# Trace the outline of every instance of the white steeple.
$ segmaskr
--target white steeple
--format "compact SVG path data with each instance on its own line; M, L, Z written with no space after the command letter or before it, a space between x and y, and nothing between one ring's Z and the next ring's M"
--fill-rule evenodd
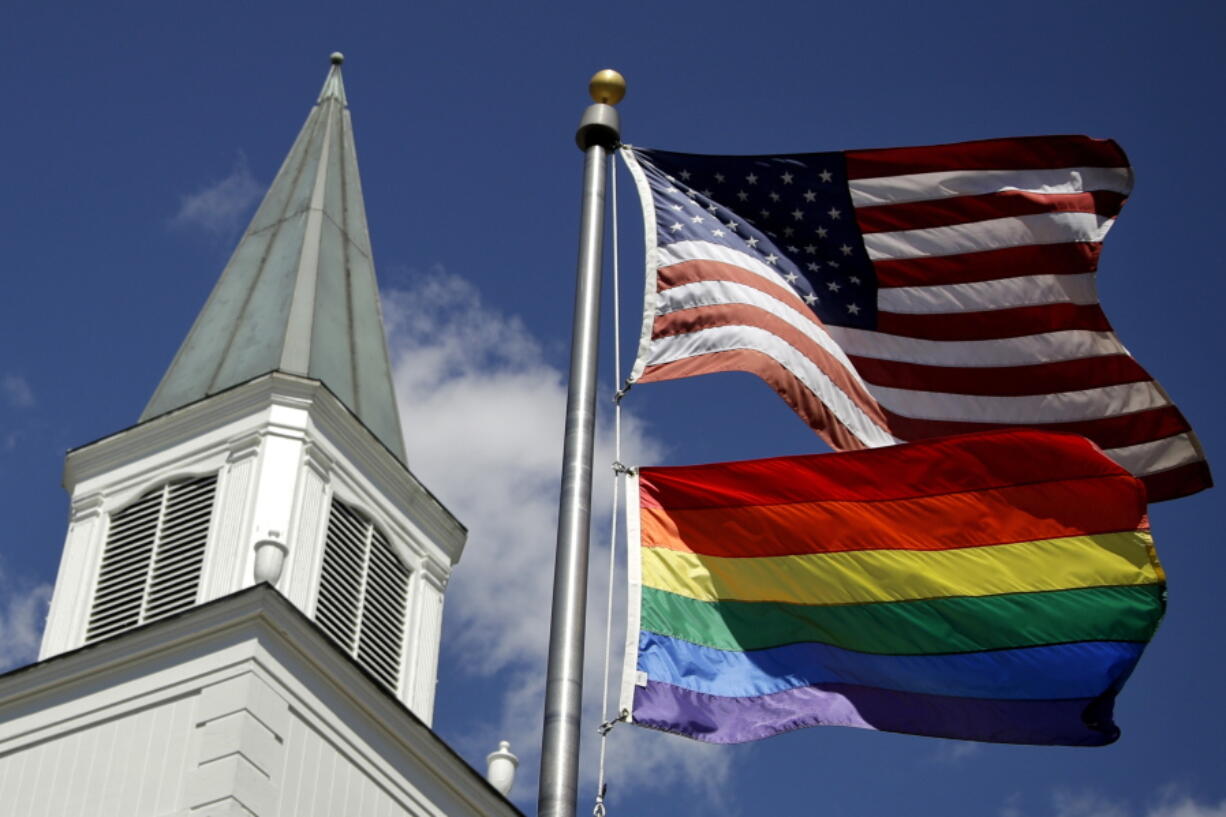
M136 426L69 452L63 481L73 500L69 529L39 659L97 642L265 581L270 583L426 723L432 716L444 588L464 545L466 530L407 469L388 360L339 54L335 54L321 95L220 279Z

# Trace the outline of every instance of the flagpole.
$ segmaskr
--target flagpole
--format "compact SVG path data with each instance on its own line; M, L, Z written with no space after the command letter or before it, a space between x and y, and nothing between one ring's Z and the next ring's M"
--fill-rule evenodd
M606 158L620 140L619 117L613 106L625 95L625 81L616 71L604 70L592 77L589 88L594 103L585 110L575 138L585 157L578 263L562 471L538 800L538 817L574 817L576 806L588 563L596 381L603 240Z

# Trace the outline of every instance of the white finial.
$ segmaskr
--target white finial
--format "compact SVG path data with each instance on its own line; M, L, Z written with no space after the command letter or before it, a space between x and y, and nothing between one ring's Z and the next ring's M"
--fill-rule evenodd
M341 65L344 61L344 54L338 51L337 52L333 52L330 56L331 63L335 65Z
M487 755L487 781L504 796L508 795L513 785L518 762L518 758L509 750L509 741L500 741L498 750Z

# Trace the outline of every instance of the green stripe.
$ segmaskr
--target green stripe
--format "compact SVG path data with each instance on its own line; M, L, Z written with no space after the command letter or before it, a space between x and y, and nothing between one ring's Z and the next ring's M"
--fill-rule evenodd
M800 605L775 602L705 602L644 586L641 629L720 649L735 651L753 650L801 642L818 642L868 653L907 655L968 652L1092 640L1149 641L1164 610L1164 589L1162 584L1153 584L972 597L954 597L929 600L843 605Z

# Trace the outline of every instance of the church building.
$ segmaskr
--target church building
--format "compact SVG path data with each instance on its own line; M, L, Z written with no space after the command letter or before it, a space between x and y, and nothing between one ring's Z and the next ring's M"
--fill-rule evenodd
M136 425L68 452L63 482L72 499L68 529L38 662L0 676L0 813L17 817L294 817L519 815L504 795L516 762L505 747L491 755L491 784L431 730L445 588L465 545L466 529L410 471L395 398L339 54L335 54L323 90L223 273Z

